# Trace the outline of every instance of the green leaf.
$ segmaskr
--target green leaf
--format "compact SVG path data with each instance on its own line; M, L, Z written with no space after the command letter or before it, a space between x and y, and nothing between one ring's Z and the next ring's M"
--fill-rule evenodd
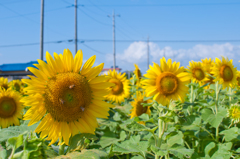
M146 159L141 156L138 155L131 158L132 159Z
M145 157L145 154L147 150L148 146L148 141L140 141L140 136L131 136L130 140L123 141L122 143L117 143L113 145L112 153L113 151L113 153L124 154L129 154L133 153L141 155L143 157Z
M204 150L205 154L205 157L210 157L209 153L210 153L211 150L215 147L215 143L214 142L210 142L205 148Z
M121 116L121 114L117 112L116 111L113 117L114 120L117 121L122 121Z
M17 137L13 137L8 139L7 143L8 147L11 147L12 149L16 149L22 145L23 143L23 134L22 134Z
M109 130L109 129L108 127L104 133L104 135L100 138L99 143L100 144L102 148L104 148L108 146L118 142L120 140L118 139L116 134Z
M125 140L127 136L125 131L121 131L120 136L120 141L124 141Z
M227 114L227 110L225 108L221 107L220 106L217 114L213 114L212 110L206 108L201 111L202 115L201 116L204 121L209 123L212 126L216 128L219 126L223 119Z
M131 132L138 131L142 131L148 129L147 127L143 125L136 122L137 121L133 121L129 124L121 124L120 127L125 130Z
M28 138L26 138L24 142L23 158L25 159L40 158L46 158L47 156L45 150L46 150L50 147L46 147L48 146L46 145L44 140L40 138L38 138L32 139L28 141Z
M180 129L187 130L198 130L200 129L199 126L201 123L201 118L198 116L191 115L186 117L186 121L182 124L182 128Z
M65 159L63 158L72 159L104 159L108 158L108 154L104 151L98 150L96 149L86 150L87 149L83 150L80 152L72 152L65 155L62 155L55 158L56 159Z
M170 147L175 144L183 145L184 143L183 138L183 134L180 130L176 135L170 137L167 141L168 146Z
M225 140L227 141L231 141L233 139L237 138L238 134L238 128L237 127L233 127L228 130L221 131L219 134L224 134L225 136Z
M30 132L35 130L39 123L37 123L31 126L27 126L27 125L29 121L27 121L25 122L19 126L14 126L2 129L0 129L0 142L2 142L8 140L10 138L15 137L19 135L25 133L23 134L27 134L27 132Z
M169 150L172 155L173 153L173 155L178 157L182 159L183 157L184 159L184 156L188 158L191 158L191 156L194 152L194 150L192 149L188 149L181 145L178 145L176 144L172 146Z
M211 158L216 159L224 159L229 158L233 155L232 154L230 151L232 146L232 143L225 143L223 144L218 144L218 149L213 155Z
M5 150L1 150L0 153L0 159L7 159L7 150L3 149Z
M167 150L160 149L160 148L153 145L151 145L151 149L154 153L155 154L159 156L163 156L168 154Z
M88 143L88 139L95 140L99 139L95 136L95 135L87 133L80 133L82 134L78 134L71 138L70 143L70 151L73 151L80 150L84 149L89 145L90 141Z

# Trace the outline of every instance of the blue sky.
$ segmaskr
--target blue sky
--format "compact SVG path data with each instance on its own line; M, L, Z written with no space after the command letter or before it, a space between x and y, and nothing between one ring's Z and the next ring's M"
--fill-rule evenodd
M112 14L113 10L116 14L120 14L120 17L116 17L116 40L124 40L128 42L116 42L117 65L124 70L134 70L133 63L137 63L144 73L147 68L147 47L146 40L149 35L150 41L150 65L153 61L159 63L160 58L164 55L181 63L181 65L187 66L189 60L193 60L198 61L206 57L218 57L225 56L232 58L236 67L239 65L240 55L240 41L231 41L234 40L240 40L240 9L240 1L232 0L194 0L167 0L123 0L119 1L107 0L78 0L78 40L86 42L78 44L78 48L83 50L84 59L86 60L93 55L97 55L96 64L105 63L105 68L110 68L113 64L112 55L113 45L111 41L105 43L101 40L112 40L112 19L106 16ZM39 59L39 44L33 45L27 45L40 42L40 8L41 0L0 0L0 64L13 63L19 63L33 61ZM67 40L74 39L74 7L71 7L75 0L45 0L44 38L44 42L55 42L53 43L44 43L44 52L48 51L51 55L53 52L62 53L65 48L69 48L74 54L74 43ZM12 46L10 45L25 44L22 46ZM99 40L101 41L88 41L90 40ZM193 40L197 42L188 42Z

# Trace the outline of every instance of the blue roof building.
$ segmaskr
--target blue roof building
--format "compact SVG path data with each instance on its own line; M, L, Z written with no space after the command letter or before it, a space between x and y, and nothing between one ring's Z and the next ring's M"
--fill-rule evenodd
M0 65L0 77L2 76L21 76L32 75L32 73L28 71L28 67L36 67L32 64L38 64L38 62L36 61L30 61L32 62L24 63L20 63L6 64ZM12 78L16 79L14 77ZM20 77L16 77L18 78Z

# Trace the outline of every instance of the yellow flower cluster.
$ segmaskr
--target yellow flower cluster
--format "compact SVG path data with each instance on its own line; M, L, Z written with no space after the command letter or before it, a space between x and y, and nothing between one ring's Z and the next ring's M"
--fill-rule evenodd
M83 65L83 55L80 49L74 57L69 49L65 49L62 54L54 53L52 57L47 51L46 56L46 62L38 59L38 64L28 68L35 76L29 76L30 79L23 79L22 81L14 80L9 83L6 78L0 78L0 126L3 128L13 125L19 125L19 119L22 119L23 105L29 108L24 116L24 120L30 120L29 126L41 121L35 131L40 134L40 137L51 141L50 144L56 143L69 145L69 138L79 133L95 133L95 129L99 126L96 118L108 118L109 115L108 110L113 107L113 103L120 104L128 99L131 94L137 97L131 103L132 107L130 115L130 119L145 114L151 115L150 106L144 105L153 101L168 107L170 102L179 100L183 103L188 92L188 86L189 82L197 83L201 86L208 84L207 89L211 83L218 82L223 85L223 89L230 87L240 86L240 74L229 59L223 57L222 60L216 58L215 61L210 58L202 59L202 62L191 61L186 69L178 62L174 62L170 59L166 60L164 57L160 60L160 64L154 62L143 76L137 64L134 73L137 80L137 91L130 93L130 82L125 75L113 69L109 71L107 75L99 75L103 68L104 64L93 67L96 57L92 55ZM234 107L229 112L230 116L239 121L239 107Z

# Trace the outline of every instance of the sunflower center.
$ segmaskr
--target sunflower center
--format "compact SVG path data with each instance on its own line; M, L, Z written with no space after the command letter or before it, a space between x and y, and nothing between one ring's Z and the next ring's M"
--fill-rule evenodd
M67 72L69 73L62 73L55 76L50 79L47 86L46 87L44 98L45 98L45 106L47 110L55 120L60 121L69 122L74 121L80 118L81 118L82 114L86 108L90 105L92 99L92 95L91 90L87 81L84 76L81 75L77 73Z
M163 73L159 76L157 77L156 82L157 90L162 94L166 95L170 95L176 92L178 87L178 80L176 76L172 73L168 72L164 72L166 73Z
M20 85L16 83L14 84L14 88L16 91L20 91Z
M143 104L148 102L138 101L137 104L136 112L137 116L143 115L142 114L147 112L148 107L147 106L143 107Z
M16 111L16 104L14 100L15 99L13 99L9 97L2 97L0 100L0 117L3 118L8 118L13 116Z
M123 91L123 85L121 81L117 79L113 79L115 78L111 79L108 81L115 84L116 85L112 87L112 94L117 95L121 94Z
M225 81L231 81L233 78L233 74L232 70L229 66L225 65L221 67L220 70L220 75L224 80Z
M198 80L203 80L205 76L205 75L202 69L200 68L197 68L193 69L193 77L197 79Z

